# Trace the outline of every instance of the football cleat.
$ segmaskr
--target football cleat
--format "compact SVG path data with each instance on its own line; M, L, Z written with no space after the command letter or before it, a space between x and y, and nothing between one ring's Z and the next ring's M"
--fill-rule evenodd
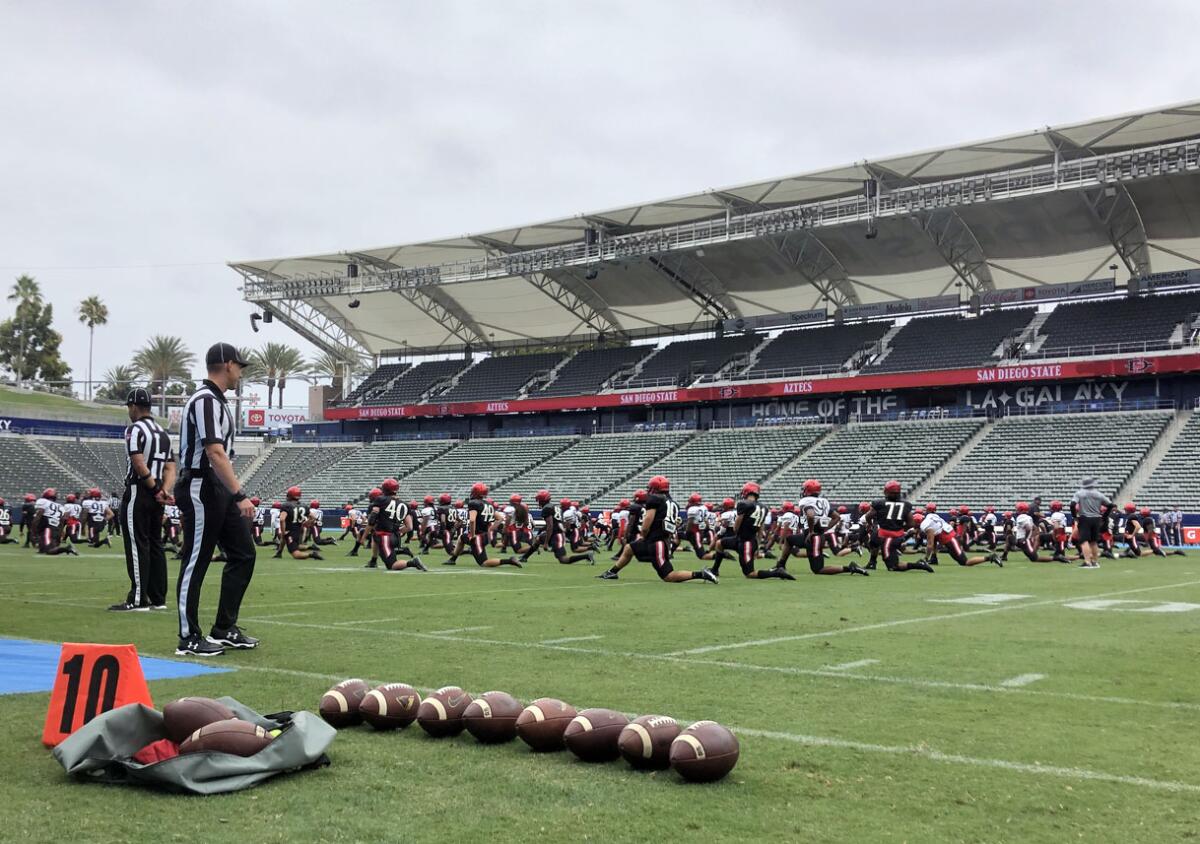
M235 624L225 631L212 630L207 640L211 643L229 648L242 649L255 649L259 644L259 640L243 633Z
M224 653L225 648L199 635L194 635L185 639L180 639L175 652L177 656L184 656L213 657Z

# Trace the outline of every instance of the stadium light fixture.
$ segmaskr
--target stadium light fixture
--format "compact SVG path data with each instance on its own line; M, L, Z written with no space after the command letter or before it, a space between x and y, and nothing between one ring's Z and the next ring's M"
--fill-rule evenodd
M259 333L259 322L263 316L256 312L250 314L250 322L253 333Z

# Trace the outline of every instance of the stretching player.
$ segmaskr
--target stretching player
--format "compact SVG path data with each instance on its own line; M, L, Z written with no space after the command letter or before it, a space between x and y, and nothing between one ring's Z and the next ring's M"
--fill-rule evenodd
M826 566L825 561L825 548L828 543L836 548L836 542L831 542L831 535L841 520L832 516L830 503L822 494L822 485L818 480L808 479L803 486L804 495L795 507L804 521L801 534L789 537L784 546L783 554L779 560L779 570L784 570L787 561L793 550L803 544L812 574L831 575L846 573L868 576L870 572L853 562L846 566Z
M1023 552L1030 562L1069 562L1064 558L1060 559L1040 557L1038 553L1038 530L1031 512L1031 505L1025 502L1019 502L1016 506L1016 515L1013 521L1013 540L1016 547Z
M88 493L88 497L82 504L86 520L87 532L87 543L89 547L97 548L103 545L111 547L110 537L103 534L106 525L113 515L106 499L104 499L100 488L92 488Z
M695 571L674 570L671 563L670 546L680 520L679 507L669 494L670 482L666 477L660 475L652 478L649 484L649 493L644 495L645 508L635 526L632 516L629 530L637 532L635 538L627 543L615 565L597 577L607 580L617 580L619 571L635 557L642 562L651 562L661 580L672 583L696 580L717 584L718 577L707 569ZM635 496L635 501L644 492L640 489Z
M714 576L719 575L719 569L723 560L730 557L736 558L745 577L751 579L776 579L795 580L794 576L787 572L782 563L777 568L756 570L754 566L761 537L765 527L767 508L759 503L760 487L756 482L746 482L741 489L742 501L737 504L736 515L731 535L718 540L718 550L701 558L713 560L711 572Z
M278 559L285 548L294 560L311 559L322 560L323 558L316 549L303 547L306 530L312 526L313 521L309 512L299 501L302 492L299 486L291 486L286 493L287 498L280 510L279 534L283 537L279 549L274 556Z
M489 530L494 521L495 507L486 500L489 489L486 483L478 482L472 485L470 497L466 505L466 543L469 547L472 556L480 567L488 568L509 565L520 568L523 564L515 557L497 558L489 557L486 550ZM456 554L444 565L453 565L459 551L456 547Z
M62 530L63 507L57 500L57 491L53 488L47 488L35 504L35 521L39 536L39 553L50 555L70 554L78 557L78 553L71 545L60 545Z
M869 523L878 533L881 546L880 551L886 568L890 571L921 571L932 573L934 569L925 561L900 561L900 547L909 530L914 527L913 512L911 502L901 499L902 488L899 480L889 480L884 486L884 499L873 502L867 516Z
M551 493L543 489L536 494L537 503L541 506L541 514L545 524L542 541L544 546L550 550L561 565L585 561L594 565L594 552L578 553L568 556L565 549L568 543L562 505L554 505L551 501ZM527 562L534 549L532 544L520 558L521 563Z
M0 497L0 544L8 544L15 543L18 541L11 537L11 513L4 499Z
M926 512L920 524L920 530L926 536L928 549L925 561L931 565L936 564L936 557L939 546L943 549L961 566L974 566L984 563L993 563L1002 568L1002 563L995 553L985 556L967 557L954 525L943 519L937 511L937 504L929 503L926 507Z
M416 571L427 571L419 556L414 555L401 559L396 555L400 552L412 554L407 548L398 548L397 536L411 532L414 517L408 505L394 497L399 487L398 480L389 477L380 486L381 495L372 500L370 510L375 536L375 543L385 571L403 571L410 568ZM374 555L366 567L377 568Z

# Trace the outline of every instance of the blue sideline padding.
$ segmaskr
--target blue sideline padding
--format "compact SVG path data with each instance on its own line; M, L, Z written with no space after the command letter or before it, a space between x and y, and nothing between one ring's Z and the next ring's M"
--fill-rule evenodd
M54 685L61 647L57 644L35 642L16 639L0 638L0 695L51 691ZM183 678L209 674L230 672L236 669L199 665L194 663L139 656L140 661L146 681Z

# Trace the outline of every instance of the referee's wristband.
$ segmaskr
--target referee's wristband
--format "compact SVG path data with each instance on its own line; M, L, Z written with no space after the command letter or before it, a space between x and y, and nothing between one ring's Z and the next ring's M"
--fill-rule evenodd
M246 499L247 497L243 490L239 490L234 494L233 499L236 503Z

